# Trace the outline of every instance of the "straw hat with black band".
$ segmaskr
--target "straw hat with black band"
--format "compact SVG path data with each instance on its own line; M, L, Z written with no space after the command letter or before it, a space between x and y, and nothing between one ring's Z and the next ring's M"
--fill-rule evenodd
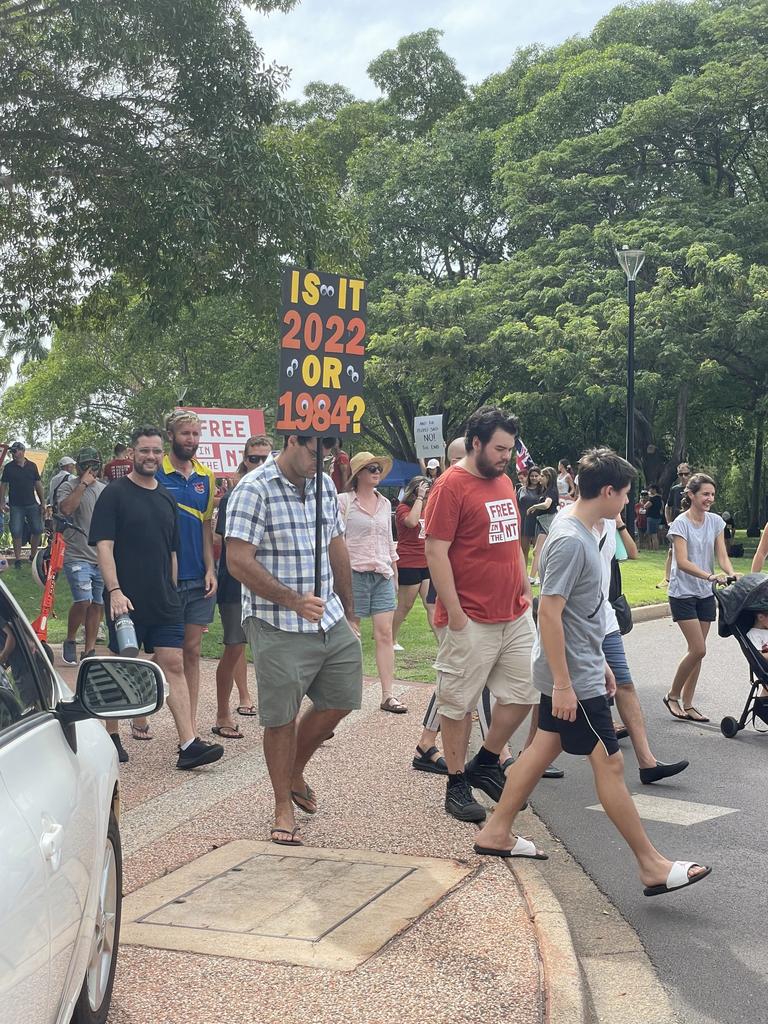
M368 465L376 463L382 466L381 478L383 481L392 469L393 461L391 457L383 455L375 455L370 452L365 451L355 454L350 461L350 468L351 472L350 483L354 480L355 476Z

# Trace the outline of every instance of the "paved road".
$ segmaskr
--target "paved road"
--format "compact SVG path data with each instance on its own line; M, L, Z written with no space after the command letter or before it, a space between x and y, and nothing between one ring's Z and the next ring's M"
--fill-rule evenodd
M684 892L651 899L643 897L630 853L601 810L588 809L597 803L587 762L564 754L560 759L568 774L563 782L541 782L532 799L533 808L635 928L685 1024L722 1024L733 1021L763 1023L767 1016L768 946L766 883L768 840L766 777L768 739L749 728L730 741L721 735L718 724L724 715L739 716L748 690L748 667L735 640L718 638L714 627L697 694L697 706L712 718L712 724L696 726L672 720L661 701L683 649L681 633L669 618L639 625L624 639L647 719L652 748L661 761L688 757L692 766L677 779L647 787L640 785L630 742L623 742L629 791L651 801L640 811L653 843L672 859L696 860L713 865L713 877ZM664 817L665 821L649 820L649 814Z

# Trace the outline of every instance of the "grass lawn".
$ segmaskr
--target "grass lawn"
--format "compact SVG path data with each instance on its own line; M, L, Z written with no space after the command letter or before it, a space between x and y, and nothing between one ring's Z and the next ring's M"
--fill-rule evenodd
M401 629L399 641L406 650L396 654L396 676L400 679L417 682L431 682L434 678L433 662L436 650L436 641L428 626L424 607L418 601ZM657 589L656 585L663 577L666 551L652 552L642 551L639 560L621 562L624 593L632 606L666 603L666 589ZM31 621L38 616L42 591L32 580L29 564L25 561L23 570L8 569L1 577ZM67 614L71 603L71 597L66 580L62 574L57 581L56 602L56 617L49 620L48 637L50 643L59 643L65 639ZM202 642L202 656L218 659L222 650L222 627L217 614ZM370 620L363 620L362 627L364 670L367 675L377 675ZM743 531L739 531L737 537L745 546L745 557L733 560L734 569L739 572L748 572L757 541L745 537Z

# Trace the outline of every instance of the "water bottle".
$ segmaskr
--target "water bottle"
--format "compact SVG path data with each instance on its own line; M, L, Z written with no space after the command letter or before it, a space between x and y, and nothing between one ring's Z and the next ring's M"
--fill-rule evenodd
M136 657L139 651L137 638L133 622L129 614L126 612L115 618L114 624L118 647L120 655L128 657Z

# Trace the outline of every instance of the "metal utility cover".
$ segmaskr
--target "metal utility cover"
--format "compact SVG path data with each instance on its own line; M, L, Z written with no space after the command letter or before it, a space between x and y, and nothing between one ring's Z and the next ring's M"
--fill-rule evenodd
M121 943L268 962L281 962L344 971L355 969L465 878L472 869L456 861L382 854L376 852L283 847L267 842L236 841L201 857L126 897L123 904Z

